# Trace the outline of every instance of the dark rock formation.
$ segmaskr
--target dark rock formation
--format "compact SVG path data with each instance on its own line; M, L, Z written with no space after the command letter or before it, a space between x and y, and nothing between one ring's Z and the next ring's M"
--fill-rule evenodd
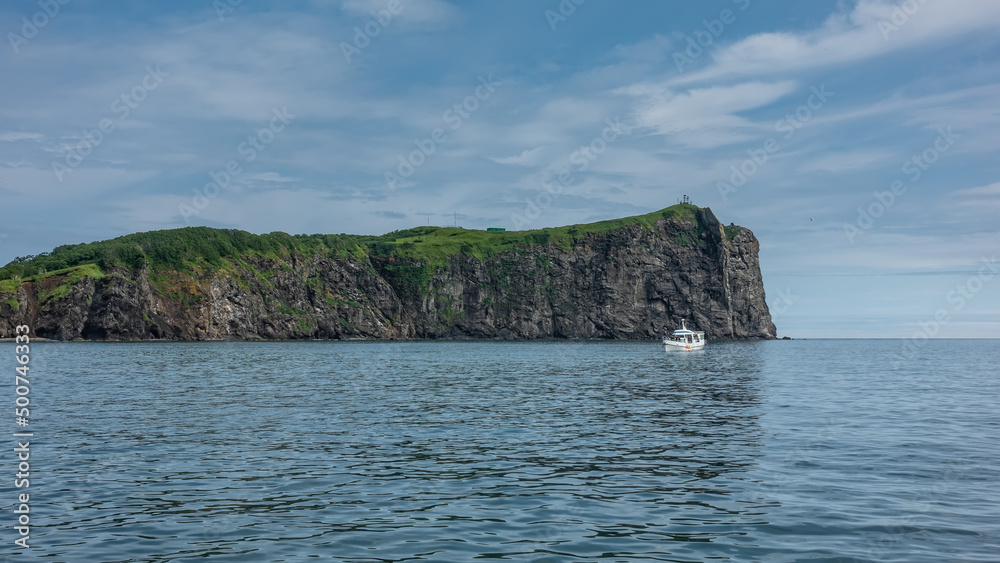
M696 223L660 218L652 229L634 224L605 232L580 235L571 246L526 244L482 260L462 253L452 256L446 266L435 268L426 287L417 287L396 277L393 265L371 256L343 259L292 253L288 260L248 256L235 267L201 275L173 272L151 272L149 267L111 269L101 278L83 277L58 299L43 299L59 279L25 282L13 293L0 294L0 335L13 335L15 325L29 325L37 336L55 339L138 340L417 338L493 338L506 339L579 338L654 339L677 327L683 317L689 328L705 331L709 338L775 338L776 332L766 305L758 258L759 243L747 228L722 227L709 209L698 210Z

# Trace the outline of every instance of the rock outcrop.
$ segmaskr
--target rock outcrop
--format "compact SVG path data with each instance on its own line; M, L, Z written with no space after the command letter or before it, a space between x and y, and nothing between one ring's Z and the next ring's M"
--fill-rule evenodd
M0 291L0 336L12 336L16 325L28 325L36 336L54 339L125 340L393 339L402 338L509 339L570 338L657 339L687 318L687 327L705 331L709 338L775 338L776 331L767 308L758 259L759 242L747 228L722 226L709 209L698 209L695 222L664 218L650 226L637 224L574 236L572 244L525 244L484 258L458 252L433 269L422 286L400 275L401 262L370 254L344 258L292 252L282 259L249 254L230 267L203 274L152 269L146 264L138 268L112 267L97 276L83 276L52 298L53 288L68 283L58 275L21 282L13 291Z

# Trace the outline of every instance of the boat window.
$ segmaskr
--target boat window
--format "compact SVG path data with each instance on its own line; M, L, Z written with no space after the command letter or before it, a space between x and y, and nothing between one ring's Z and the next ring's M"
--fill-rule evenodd
M692 338L689 334L689 336L687 336L687 342L690 343L692 342Z

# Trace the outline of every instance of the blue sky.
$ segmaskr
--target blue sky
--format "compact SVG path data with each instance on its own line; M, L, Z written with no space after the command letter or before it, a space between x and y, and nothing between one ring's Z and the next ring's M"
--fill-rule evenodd
M721 219L752 228L759 240L765 287L780 336L1000 337L1000 158L1000 44L1000 3L938 0L893 2L719 0L700 2L564 0L465 2L438 0L180 1L169 4L54 0L4 4L0 11L0 202L0 263L57 246L193 224L261 232L377 234L420 225L457 223L466 227L540 228L646 213L675 203L684 193Z

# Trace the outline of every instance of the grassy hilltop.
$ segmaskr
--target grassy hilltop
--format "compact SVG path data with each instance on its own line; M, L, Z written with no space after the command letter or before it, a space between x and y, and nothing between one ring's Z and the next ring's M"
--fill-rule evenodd
M678 243L694 244L701 229L695 218L698 207L691 204L679 204L649 214L585 224L524 231L489 232L481 230L429 226L397 231L378 236L356 235L291 235L281 232L258 235L239 230L194 227L139 233L99 242L60 246L48 253L18 258L0 269L0 293L12 293L25 281L40 281L57 276L64 279L43 300L55 300L83 277L101 278L115 267L139 268L146 264L152 272L185 272L197 277L220 270L228 269L252 255L283 259L295 255L309 256L319 254L341 259L369 257L382 263L399 261L411 264L400 268L430 269L445 264L450 257L461 254L481 259L521 246L539 246L554 245L570 248L575 240L588 234L612 231L628 225L640 225L650 229L657 219L668 218L691 222L694 226L690 238L682 235ZM422 272L401 272L419 276Z

